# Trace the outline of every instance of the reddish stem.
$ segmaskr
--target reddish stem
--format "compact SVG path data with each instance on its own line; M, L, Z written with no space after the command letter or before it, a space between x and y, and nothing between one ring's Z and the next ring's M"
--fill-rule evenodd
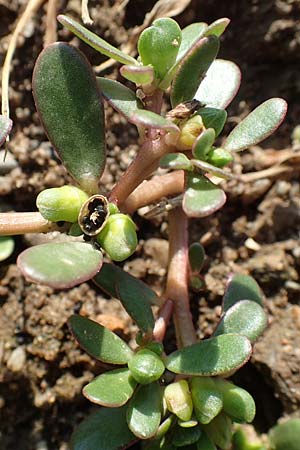
M196 335L189 306L188 283L188 219L181 207L170 211L169 216L169 265L165 295L165 299L171 299L174 303L174 319L178 348L190 345L196 342Z
M158 316L155 322L155 324L153 332L153 337L156 341L161 342L163 341L166 331L169 322L173 311L173 303L171 300L167 300L163 305L160 310L158 314Z
M13 212L9 213L0 213L0 235L16 235L28 233L45 233L58 230L63 231L66 229L56 224L57 223L50 222L43 218L39 212L28 212L20 213Z

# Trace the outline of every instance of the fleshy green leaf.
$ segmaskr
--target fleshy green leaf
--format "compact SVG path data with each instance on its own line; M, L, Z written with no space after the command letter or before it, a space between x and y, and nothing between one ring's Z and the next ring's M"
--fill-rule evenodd
M194 169L192 164L185 154L181 153L169 153L162 157L160 161L160 167L163 168L168 168L174 170L182 169L185 170L190 170Z
M143 126L147 128L154 128L161 129L167 132L174 133L179 133L179 129L174 123L167 119L151 111L141 109L133 112L132 113L129 118L130 121L137 125Z
M158 430L161 418L162 398L161 388L157 382L142 386L137 389L128 406L127 415L127 421L129 428L135 435L141 439L148 439L154 436Z
M223 300L223 311L227 312L226 311L239 301L247 299L257 303L261 306L263 306L263 295L261 290L256 281L250 276L242 274L234 274L228 281L226 289Z
M19 256L17 262L19 268L24 276L31 281L58 289L66 289L82 283L95 276L102 266L102 253L89 244L80 242L60 242L58 243L50 243L34 246L22 252Z
M230 19L226 18L221 18L219 19L218 19L208 26L208 27L205 32L205 36L214 35L218 37L222 35L229 24L230 23Z
M145 66L129 65L125 65L120 68L120 72L123 77L130 81L131 81L137 85L142 85L151 84L154 79L154 71L152 67L153 66Z
M187 428L177 425L173 431L172 434L172 444L176 447L182 447L190 445L196 443L199 439L201 435L201 430L199 426L189 427Z
M56 18L59 22L83 41L99 52L123 64L138 64L136 60L132 57L124 53L107 42L71 18L64 15L60 15Z
M160 89L166 89L169 85L177 70L182 59L193 46L196 42L202 38L207 28L207 24L203 22L195 23L189 25L182 30L182 38L180 47L177 55L175 64L171 67L160 84Z
M205 251L203 246L198 242L195 242L190 245L189 250L189 262L191 270L194 273L198 273L200 272L204 262L205 256Z
M239 88L241 80L241 73L239 67L235 64L233 62L221 59L216 59L211 65L208 70L206 76L199 86L195 95L195 98L208 107L224 109L229 105L235 96Z
M229 417L225 413L221 413L208 424L203 427L208 436L220 449L225 450L229 449L231 447L232 431L232 423Z
M286 114L287 109L287 105L286 101L280 98L273 98L264 102L255 109L233 129L227 138L223 147L228 150L233 151L240 151L258 143L270 136L281 124Z
M179 424L183 427L185 423L194 420L191 420L193 409L193 404L189 386L187 380L182 379L167 385L164 391L164 400L166 404L167 409L177 417L183 422Z
M299 450L300 434L300 419L298 418L287 420L287 421L278 425L271 429L270 434L269 433L270 438L271 448L277 450Z
M71 450L119 450L127 447L137 439L129 430L126 421L126 407L122 407L120 408L102 408L97 410L81 423L76 429L71 438Z
M226 196L223 190L214 184L203 175L192 172L186 174L187 180L183 201L183 208L186 214L190 217L205 217L212 214L223 206L226 200Z
M176 21L170 18L161 18L154 20L151 26L145 29L141 34L138 41L138 50L144 66L152 65L154 69L157 78L162 79L175 62L181 42L181 30Z
M14 243L14 239L10 236L0 236L0 262L3 261L8 258L13 253L15 245Z
M215 132L213 128L209 128L205 130L200 134L200 135L195 141L193 146L192 151L193 154L196 159L205 160L215 140Z
M84 396L90 400L90 401L99 405L110 407L116 407L124 405L132 396L137 383L132 376L129 369L125 368L121 368L115 370L109 371L100 375L94 379L87 385L84 387L83 392Z
M213 442L203 430L202 429L202 433L197 443L197 450L217 450L216 446L215 445Z
M68 44L58 42L46 47L39 56L36 63L33 76L33 92L37 110L50 140L54 146L68 171L84 190L90 193L98 192L98 182L105 165L105 148L104 117L102 99L99 88L91 67L85 57L80 51Z
M98 323L85 317L78 315L73 315L69 320L69 326L76 339L82 348L93 357L105 363L118 364L127 364L133 355L133 353L126 343L114 333Z
M219 414L222 408L223 404L222 393L218 389L213 378L209 377L193 377L191 380L191 391L193 402L195 415L199 422L203 424L207 424L215 417Z
M255 403L252 397L246 390L235 385L223 379L219 379L217 378L215 382L223 397L223 411L231 417L233 421L240 423L251 423L255 416L256 410Z
M122 84L116 81L101 77L97 77L97 80L104 96L109 103L110 103L112 107L123 115L130 120L130 116L134 113L141 107L140 103L133 91Z
M128 313L143 331L149 331L153 329L154 323L154 319L150 304L160 304L160 300L156 294L146 284L132 276L115 265L105 263L100 271L94 279L95 283L101 287L106 292L112 296L119 299Z
M146 348L145 348L138 351L128 363L128 366L130 370L132 375L137 382L141 384L148 384L158 380L161 377L165 370L164 364L161 358L154 352Z
M11 119L5 116L1 115L0 116L0 147L4 143L12 128L13 123Z
M236 333L244 335L253 343L263 332L267 325L267 317L264 311L260 305L250 300L243 300L236 303L230 308L225 313L217 327L214 333L215 336L223 334Z
M222 375L240 367L248 360L251 355L251 344L247 338L243 336L235 334L227 334L208 339L176 351L171 354L167 357L165 362L166 368L172 372L180 374L206 376ZM234 347L234 353L232 350Z
M226 121L227 117L227 112L223 109L204 107L206 108L202 108L197 112L201 117L205 128L213 128L215 131L216 136L218 136L221 132L222 131Z
M174 79L173 82L171 94L171 103L173 108L178 104L185 101L189 101L193 99L201 81L204 77L209 67L217 55L219 48L219 41L217 37L213 36L209 36L198 41L189 51L182 60Z

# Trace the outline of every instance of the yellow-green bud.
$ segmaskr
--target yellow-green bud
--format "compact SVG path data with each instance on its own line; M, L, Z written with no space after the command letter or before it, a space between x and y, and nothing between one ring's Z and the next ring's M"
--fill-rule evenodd
M70 222L72 223L77 222L79 212L83 203L87 200L88 196L84 191L74 186L62 186L64 187L46 189L39 194L36 200L36 204L39 211L45 219L53 222L64 221Z
M146 349L142 349L136 353L132 359L128 363L128 367L133 377L138 383L143 384L148 384L153 382L159 379L165 371L165 367L163 362L159 356L155 353L150 350Z
M201 133L205 128L202 119L200 115L195 115L189 119L185 122L183 124L180 128L181 128L181 132L179 138L177 146L180 150L186 150L191 149L196 139Z
M217 167L223 168L226 165L233 161L233 159L232 155L228 150L221 148L213 148L208 154L207 158L207 162Z
M122 261L124 260L133 254L137 246L136 226L132 220L128 215L118 213L110 216L101 232L97 235L96 240L107 253L113 261Z
M164 398L166 402L167 407L170 412L174 414L180 419L184 421L189 421L192 415L193 405L188 383L186 380L182 380L169 384L165 389L164 394Z

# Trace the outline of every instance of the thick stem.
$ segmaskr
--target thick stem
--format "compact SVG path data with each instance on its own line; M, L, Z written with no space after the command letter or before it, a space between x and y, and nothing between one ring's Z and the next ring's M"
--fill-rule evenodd
M189 305L188 284L188 219L180 206L169 213L169 266L165 296L166 299L171 299L174 303L174 319L178 348L190 345L197 341L191 313Z
M41 214L37 212L29 212L19 213L14 212L10 213L0 213L0 235L16 235L28 233L46 233L52 231L64 231L64 227L58 225L43 218Z
M153 337L156 341L161 342L163 341L166 331L169 322L173 311L173 303L171 300L167 300L163 305L160 310L158 314L158 316L155 322L155 324L153 332Z
M130 195L125 202L123 208L127 213L131 214L139 208L161 200L162 198L182 193L184 189L184 171L179 170L160 176L156 176L152 179L148 181L145 181L136 188Z

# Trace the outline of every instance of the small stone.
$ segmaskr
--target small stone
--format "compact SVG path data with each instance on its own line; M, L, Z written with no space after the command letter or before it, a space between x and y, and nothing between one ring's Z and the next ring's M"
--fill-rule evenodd
M7 366L10 371L16 372L21 371L26 361L26 353L24 347L20 346L13 350L7 362Z

